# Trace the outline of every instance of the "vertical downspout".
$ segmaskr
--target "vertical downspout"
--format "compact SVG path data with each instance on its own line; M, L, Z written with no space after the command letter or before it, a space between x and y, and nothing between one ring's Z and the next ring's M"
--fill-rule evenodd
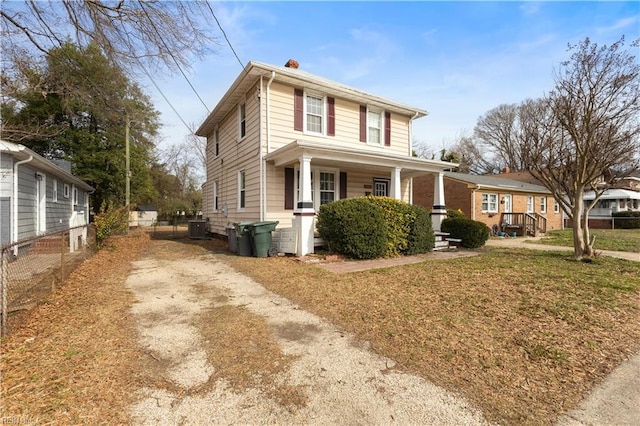
M275 77L275 71L272 71L271 76L266 86L265 116L266 122L266 154L270 153L271 145L270 107L270 87ZM261 203L261 221L264 221L266 213L267 198L266 183L266 163L263 156L261 156ZM262 76L261 78L261 90L262 88Z
M12 231L11 242L13 243L17 242L18 238L18 198L18 166L29 162L33 160L33 156L29 154L29 158L15 163L14 166L13 194L12 224ZM14 246L15 254L17 254L17 246Z
M263 78L261 75L257 93L258 111L259 144L259 221L261 222L265 220L265 204L266 206L265 197L265 176L266 176L264 164L264 153L263 146L264 134L262 126L262 96Z

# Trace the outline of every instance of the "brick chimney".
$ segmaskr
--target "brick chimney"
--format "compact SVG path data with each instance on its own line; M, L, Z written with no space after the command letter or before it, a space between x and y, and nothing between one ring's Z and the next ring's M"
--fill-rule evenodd
M298 69L299 65L299 64L296 60L292 59L289 59L284 66L289 68Z

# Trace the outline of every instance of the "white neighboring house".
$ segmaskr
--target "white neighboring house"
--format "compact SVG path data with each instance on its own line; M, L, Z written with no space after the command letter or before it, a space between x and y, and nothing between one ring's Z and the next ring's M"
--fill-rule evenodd
M628 189L617 188L613 188L605 191L589 214L590 226L597 228L614 226L611 222L613 213L628 211L640 211L640 191L636 191ZM584 193L584 200L585 206L589 204L594 200L595 196L594 191L589 191Z
M70 251L75 251L79 244L86 244L87 234L87 225L89 221L89 194L94 190L91 186L71 174L70 163L57 164L41 156L23 145L0 140L0 245L5 245L57 231L74 228L69 239Z

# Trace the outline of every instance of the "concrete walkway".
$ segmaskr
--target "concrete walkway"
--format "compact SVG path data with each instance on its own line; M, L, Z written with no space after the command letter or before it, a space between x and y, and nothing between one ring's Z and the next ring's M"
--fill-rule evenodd
M573 247L557 246L542 244L538 242L542 237L516 237L514 238L491 238L486 242L486 246L501 247L516 247L536 250L557 251L573 251ZM640 253L614 251L606 250L598 250L596 247L596 252L602 255L640 262Z

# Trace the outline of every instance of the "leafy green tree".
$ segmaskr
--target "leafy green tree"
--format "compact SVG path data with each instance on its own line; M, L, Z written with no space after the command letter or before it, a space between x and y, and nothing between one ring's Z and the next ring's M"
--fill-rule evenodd
M6 95L2 102L3 126L3 138L22 143L49 159L63 159L71 162L73 173L94 187L92 204L95 210L106 201L124 205L126 172L125 143L125 127L130 125L130 141L131 199L132 203L149 201L156 196L149 170L153 162L152 152L158 125L158 114L152 107L149 99L137 85L131 83L122 70L107 59L94 43L82 49L68 41L59 48L52 49L41 67L30 65L17 70L12 79L3 79L3 86L11 86L10 97Z

